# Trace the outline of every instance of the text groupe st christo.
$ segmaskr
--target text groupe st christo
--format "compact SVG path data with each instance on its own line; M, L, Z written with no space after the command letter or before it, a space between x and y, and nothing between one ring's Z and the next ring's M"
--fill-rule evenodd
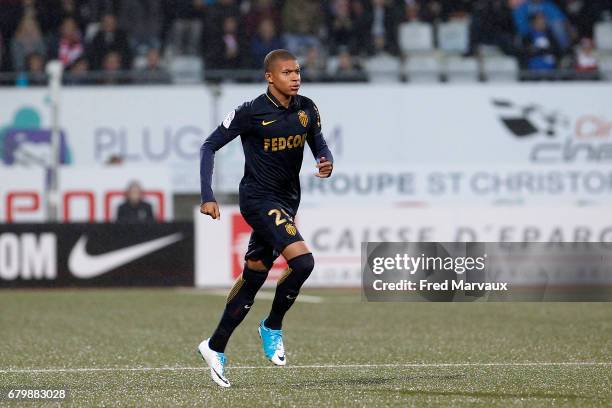
M402 280L395 282L385 282L382 280L375 280L372 284L372 288L376 291L437 291L460 290L474 290L497 291L503 291L508 290L508 282L466 282L463 280L457 280L451 279L439 282L431 282L425 279L422 279L418 281Z

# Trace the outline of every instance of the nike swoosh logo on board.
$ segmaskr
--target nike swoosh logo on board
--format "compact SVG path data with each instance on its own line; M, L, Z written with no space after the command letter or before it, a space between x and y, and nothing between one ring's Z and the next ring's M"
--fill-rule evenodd
M88 239L86 235L81 236L71 251L68 262L68 266L72 274L76 277L83 279L88 279L96 277L114 269L179 241L183 238L183 234L179 233L175 233L170 235L102 254L96 255L92 255L88 253L86 247Z

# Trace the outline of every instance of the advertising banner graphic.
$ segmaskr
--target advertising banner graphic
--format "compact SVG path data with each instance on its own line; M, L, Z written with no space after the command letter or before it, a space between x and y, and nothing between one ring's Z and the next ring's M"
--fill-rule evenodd
M199 190L199 149L204 139L213 129L210 119L212 109L209 89L203 86L189 87L163 87L87 87L67 88L62 91L60 115L63 161L78 166L102 165L114 157L120 157L125 164L146 167L163 167L169 174L177 192L191 192ZM48 136L50 128L50 113L46 89L6 89L0 97L0 151L3 163L17 166L38 165L49 162L50 148Z
M366 209L354 208L301 209L296 218L296 225L315 258L315 268L306 285L325 287L358 287L361 283L361 242L605 242L612 243L612 223L605 208L580 208L572 207L550 208L453 208L449 207L431 208L405 208L371 207ZM196 236L196 285L201 287L230 286L241 269L249 233L237 206L221 206L221 221L216 221L199 213L199 209L194 209ZM276 264L271 280L283 269L284 263Z
M324 205L377 206L385 204L391 206L472 206L487 205L562 206L609 205L612 201L612 171L608 166L594 165L568 165L561 168L541 166L464 166L450 167L442 165L433 169L429 166L405 164L401 165L359 166L337 167L330 179L322 179L309 175L301 175L302 206L313 206Z
M173 217L173 205L172 188L169 175L166 168L144 168L128 166L112 167L93 167L89 166L77 167L60 167L59 176L59 197L60 221L65 222L111 222L116 219L117 209L125 200L127 185L133 181L139 182L143 190L143 199L152 206L154 217L159 221L171 221ZM0 185L0 222L40 222L46 220L45 193L44 183L45 175L44 170L37 168L26 170L20 168L0 167L0 174L2 178Z
M597 84L571 83L449 86L305 84L300 91L318 104L324 134L336 161L336 171L348 176L359 170L363 173L376 173L381 165L395 176L414 171L421 178L437 171L461 172L468 181L477 172L504 166L509 170L528 173L521 183L538 185L537 178L552 172L567 173L588 165L607 175L606 168L612 161L612 109L607 88ZM220 87L220 98L215 100L206 86L178 87L85 87L65 89L62 94L61 120L62 134L62 161L77 165L103 164L116 155L130 165L165 167L169 173L174 191L181 193L199 193L199 150L202 142L220 122L240 104L264 92L264 83L255 85L224 85ZM20 166L47 161L48 154L46 143L50 120L45 90L26 90L8 89L0 97L0 151L3 163ZM243 172L242 146L238 137L216 153L215 191L235 192ZM502 191L494 197L480 197L465 187L456 192L446 189L433 198L423 190L415 190L414 200L436 204L459 198L476 199L478 205L489 205L491 199L513 199ZM587 189L569 198L568 205L577 200L597 200L610 203L609 190L602 194L595 184L594 193ZM323 204L329 202L312 188L307 188L303 195L310 203ZM314 159L306 147L302 180L314 172ZM372 190L364 190L362 197L386 198ZM555 192L540 195L542 201L555 202Z
M193 286L194 280L193 223L150 223L146 224L22 224L0 225L0 288L34 287L173 286Z

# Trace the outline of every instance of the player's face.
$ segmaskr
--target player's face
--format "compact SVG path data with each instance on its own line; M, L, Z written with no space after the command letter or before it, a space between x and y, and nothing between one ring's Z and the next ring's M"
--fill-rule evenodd
M275 87L278 91L287 96L293 96L298 94L301 80L299 63L295 60L279 60L274 63L271 72L268 73L268 80L270 84Z

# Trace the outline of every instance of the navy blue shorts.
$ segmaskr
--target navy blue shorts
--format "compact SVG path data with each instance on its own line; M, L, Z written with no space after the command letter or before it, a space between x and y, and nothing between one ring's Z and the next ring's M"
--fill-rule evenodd
M247 251L245 255L245 259L262 260L265 265L271 266L274 261L288 245L303 240L294 222L295 212L283 205L271 200L249 200L248 203L240 203L241 214L253 230L249 242Z

